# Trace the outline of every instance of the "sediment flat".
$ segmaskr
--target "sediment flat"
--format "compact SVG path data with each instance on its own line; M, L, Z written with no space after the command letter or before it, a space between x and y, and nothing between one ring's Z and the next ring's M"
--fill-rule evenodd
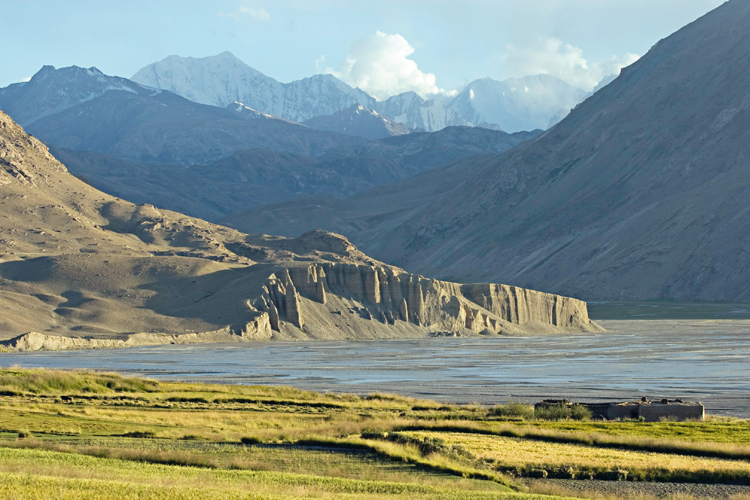
M101 369L168 379L228 383L286 385L312 390L366 394L378 391L453 402L493 404L511 399L532 402L548 398L565 398L592 402L641 398L681 398L705 403L708 413L749 418L750 406L746 388L750 386L750 342L750 320L614 320L601 322L608 332L535 337L459 338L377 341L282 342L206 345L174 345L88 351L13 353L0 355L1 366Z

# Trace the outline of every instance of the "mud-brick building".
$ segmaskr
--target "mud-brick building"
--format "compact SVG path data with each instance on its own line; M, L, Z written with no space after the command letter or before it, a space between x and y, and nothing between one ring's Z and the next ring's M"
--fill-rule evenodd
M647 422L657 422L661 420L674 420L678 421L695 420L705 420L705 409L703 404L699 402L687 402L679 399L671 400L665 399L649 401L646 397L637 402L586 403L575 403L565 400L546 400L534 406L547 406L563 404L569 406L579 404L588 408L592 413L592 418L597 419L615 420L622 419L642 419Z

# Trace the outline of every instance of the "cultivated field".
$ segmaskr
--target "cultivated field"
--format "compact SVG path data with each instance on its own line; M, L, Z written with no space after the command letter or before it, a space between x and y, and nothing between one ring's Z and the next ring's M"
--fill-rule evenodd
M405 434L420 439L439 439L451 446L461 446L473 456L491 461L497 470L512 470L516 468L553 474L561 477L574 479L577 475L590 479L597 477L604 479L632 479L647 480L678 481L696 479L703 477L708 481L722 478L728 482L750 482L750 464L746 461L643 451L634 451L618 448L551 442L499 436L444 432L410 432Z
M448 405L384 394L363 397L306 392L290 388L169 383L102 373L7 369L0 372L0 498L170 498L537 498L521 482L534 477L620 480L750 484L750 423L735 419L710 419L705 422L594 422L581 413L573 415L577 420L533 412L530 407L516 403L494 408ZM555 494L572 494L570 490L558 489Z

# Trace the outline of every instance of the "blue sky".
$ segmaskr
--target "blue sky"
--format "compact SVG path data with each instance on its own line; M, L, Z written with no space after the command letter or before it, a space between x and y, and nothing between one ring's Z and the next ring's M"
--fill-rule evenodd
M96 67L108 74L129 77L142 67L172 54L202 58L228 50L252 67L285 83L323 71L332 72L351 84L358 84L373 94L383 94L410 89L448 93L482 76L498 79L545 71L581 87L591 86L597 77L642 55L656 42L724 2L720 0L405 0L275 0L221 0L217 1L167 0L0 0L0 11L6 48L0 66L0 87L32 76L43 65Z

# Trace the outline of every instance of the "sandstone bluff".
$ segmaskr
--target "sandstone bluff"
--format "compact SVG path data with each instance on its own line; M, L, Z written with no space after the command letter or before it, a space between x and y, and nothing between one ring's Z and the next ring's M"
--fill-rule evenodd
M415 338L439 335L525 335L602 330L589 319L584 301L505 285L489 284L459 284L424 278L367 257L341 235L315 230L293 239L263 235L254 236L148 205L135 205L100 192L69 174L42 143L27 134L6 115L0 112L0 310L0 340L4 349L22 350L125 347L148 344L290 340Z

